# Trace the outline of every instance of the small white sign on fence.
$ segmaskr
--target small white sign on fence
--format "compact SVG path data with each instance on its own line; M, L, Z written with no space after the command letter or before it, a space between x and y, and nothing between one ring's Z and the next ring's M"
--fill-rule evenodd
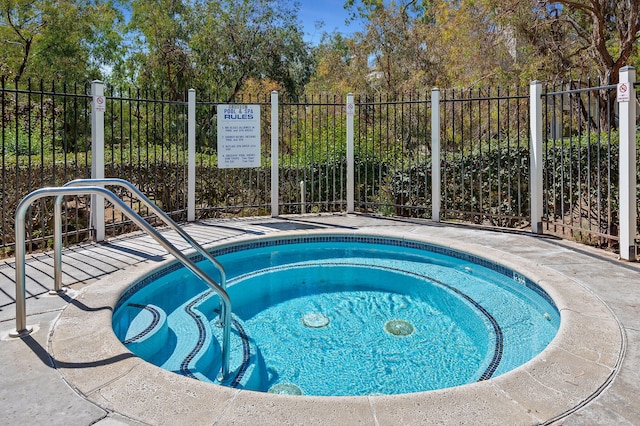
M628 83L624 82L626 83L618 83L617 88L617 96L616 98L618 102L629 102L630 100L630 92L631 94L630 85L632 83Z
M243 168L260 167L261 163L260 105L217 105L217 124L218 168Z
M94 111L99 112L105 112L106 110L106 101L104 96L97 95L93 97L93 99Z
M350 116L354 116L355 114L355 103L353 102L347 102L347 115Z

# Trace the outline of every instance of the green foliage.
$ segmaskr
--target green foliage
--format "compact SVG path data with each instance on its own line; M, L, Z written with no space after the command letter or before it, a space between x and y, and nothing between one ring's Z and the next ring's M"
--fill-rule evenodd
M431 13L431 1L420 2L410 1L386 2L377 1L345 1L345 8L351 12L352 19L361 18L364 22L364 30L347 39L339 34L325 34L321 43L315 51L316 71L309 86L311 90L351 91L362 94L385 93L395 95L421 87L432 87L442 72L436 46L432 43L431 34L435 29Z
M194 14L199 18L194 21L194 35L190 43L195 61L198 65L198 78L201 86L207 84L203 89L211 88L228 101L235 97L249 78L263 79L267 78L280 83L290 95L299 95L308 80L311 72L311 59L308 48L302 38L303 32L296 21L297 6L286 2L278 2L271 0L242 0L238 1L220 0L197 5Z
M39 155L42 153L50 153L52 143L52 139L50 135L37 133L33 133L20 127L13 126L4 126L2 138L4 150L4 154L8 156L7 161L12 162L10 157L21 156L30 156Z
M188 88L195 88L201 96L220 99L224 102L231 102L251 79L273 81L279 83L284 90L293 95L300 94L312 71L312 60L309 48L303 40L303 32L297 21L297 6L288 1L262 0L226 0L204 1L137 0L132 3L132 17L129 27L134 45L123 66L117 69L114 78L117 82L134 84L141 88L167 91L171 99L179 99Z
M398 169L391 172L387 171L378 190L370 194L368 198L372 200L377 212L386 216L398 216L427 218L431 217L431 190L432 184L430 159L426 159L426 163L409 166L405 169Z
M619 153L618 132L607 134L598 134L594 133L575 138L567 138L560 141L549 141L545 150L545 185L548 189L547 209L552 218L562 221L573 219L584 223L589 229L604 233L609 232L610 215L617 216L619 199L618 195L619 187Z
M497 226L512 227L520 224L518 217L527 217L529 210L529 169L528 165L529 155L528 147L494 147L490 149L486 146L476 152L465 155L459 154L445 157L445 166L443 170L443 208L452 211L451 218L466 220L481 224L487 222Z
M187 3L183 1L163 0L136 0L131 2L132 14L129 26L134 42L131 54L127 57L126 66L119 73L118 78L126 77L120 74L125 73L129 81L146 90L168 91L172 100L178 99L191 85L193 73L192 61L188 47L193 16Z
M65 0L61 1L41 0L1 0L0 5L0 40L0 73L16 81L24 80L29 77L82 82L99 77L102 69L113 65L121 56L120 52L122 36L120 24L123 16L110 1Z
M306 122L309 126L303 125L302 129L295 139L290 141L288 149L291 153L286 160L294 164L334 163L346 157L346 121L344 116L338 116L337 121L331 122L325 120L323 125L319 126L312 126L308 119Z
M298 3L292 0L138 0L130 2L115 0L0 0L0 74L21 82L30 77L82 82L98 78L122 85L165 92L171 100L180 99L188 88L196 88L200 94L228 102L239 95L251 80L276 83L279 89L297 97L306 92L329 91L367 93L403 93L419 87L477 87L481 85L564 79L597 69L601 78L615 83L621 67L638 61L639 12L634 1L605 1L586 4L574 1L461 0L452 2L441 0L345 0L343 6L351 15L350 20L361 20L363 29L348 37L337 33L325 34L319 46L310 46L305 42L298 15ZM125 24L125 15L132 18Z

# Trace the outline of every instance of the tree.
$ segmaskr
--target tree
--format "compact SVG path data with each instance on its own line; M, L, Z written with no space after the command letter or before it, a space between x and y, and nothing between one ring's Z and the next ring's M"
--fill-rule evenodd
M367 26L364 35L358 41L362 51L366 51L370 58L374 59L374 69L370 76L376 76L379 91L404 91L419 87L473 86L511 82L514 77L517 81L536 65L545 64L543 60L533 62L525 46L518 43L518 25L531 25L534 10L531 3L513 0L405 0L391 1L369 0L347 0L344 6L351 11L352 19L363 19Z
M554 21L562 24L565 31L570 32L578 43L579 49L585 50L598 67L598 74L603 82L613 84L618 83L618 72L623 66L627 65L630 58L637 49L637 42L640 36L640 0L588 0L584 1L562 0L545 0L544 4L554 12Z
M434 6L434 25L432 25L434 50L437 54L437 62L442 65L442 72L438 77L437 85L443 87L470 87L500 83L512 69L515 59L511 54L509 45L510 37L509 27L497 21L499 10L488 0L471 1L461 0L457 2L440 2Z
M198 80L206 92L215 92L228 101L234 98L250 78L259 80L265 78L278 83L292 96L301 93L313 70L312 58L297 19L297 6L284 1L266 0L221 0L200 2L196 5L193 37L190 44L193 54L193 59L198 72Z
M194 0L135 0L132 4L133 12L129 30L134 34L133 45L125 69L119 71L119 78L133 83L142 88L167 89L172 98L180 97L189 88L195 88L203 96L231 101L238 94L249 79L257 81L264 79L277 83L291 94L299 94L311 75L313 62L297 20L297 7L287 1L267 0Z
M134 44L128 59L128 77L144 89L161 90L167 89L171 99L179 99L192 84L193 75L192 56L189 46L193 16L192 11L187 3L180 0L133 0L132 5L132 15L129 28L133 35Z
M602 84L616 85L619 81L619 72L622 67L628 64L630 59L637 51L637 42L640 35L640 0L586 0L582 1L566 0L559 0L555 1L545 0L544 4L553 12L553 19L550 23L557 23L564 29L575 42L578 50L586 53L586 59L596 65L598 76ZM611 98L615 98L616 94L615 90L597 92L601 120L600 127L605 130L609 124L607 117L614 116L615 102L611 102Z
M350 19L355 19L359 17L368 20L375 14L386 9L397 10L401 15L410 16L424 22L433 22L433 16L434 6L438 0L401 0L388 2L383 0L346 0L343 7L351 12Z
M16 81L20 81L28 77L83 81L100 77L102 67L113 65L121 56L119 50L121 37L118 31L123 16L110 2L99 0L95 1L83 0L0 0L0 70L3 75L11 77Z
M531 79L556 80L588 74L596 63L598 75L604 83L616 84L619 70L637 54L637 43L640 27L639 8L640 0L461 0L454 1L437 0L346 0L345 7L351 11L352 19L362 18L373 29L368 29L369 34L385 32L385 23L375 22L384 14L394 13L404 19L408 33L414 39L418 39L427 50L429 60L422 68L440 65L436 84L445 86L454 85L500 84L515 81L521 84ZM414 49L413 55L395 56L398 68L411 68L410 61L418 51ZM400 40L388 40L397 43L398 53L403 48ZM377 45L382 50L384 42Z
M315 72L307 86L307 92L314 93L326 92L330 93L341 94L352 92L357 93L365 93L369 90L366 78L368 71L368 59L366 53L359 54L359 46L354 38L348 38L339 33L325 33L318 46L314 48Z
M390 2L371 0L351 1L345 1L345 8L351 11L351 19L363 19L365 23L364 30L347 39L339 35L327 35L317 52L318 62L318 74L314 80L314 84L319 84L322 79L327 81L336 79L330 72L343 70L348 71L348 77L336 77L341 81L340 85L349 87L349 90L362 93L381 92L396 94L434 83L440 67L434 62L435 54L429 31L433 24L432 1L408 1ZM324 69L330 71L322 75Z

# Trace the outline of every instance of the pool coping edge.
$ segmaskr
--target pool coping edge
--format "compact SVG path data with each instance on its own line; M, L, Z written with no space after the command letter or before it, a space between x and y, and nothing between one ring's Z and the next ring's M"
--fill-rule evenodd
M149 413L144 404L130 404L133 399L146 400L152 395L163 400L162 406L169 407L179 394L196 394L201 398L226 402L220 406L197 409L197 404L173 410L184 415L216 421L246 416L245 409L253 404L252 411L262 407L263 414L275 419L274 405L285 411L302 411L307 413L349 406L364 418L370 415L380 419L390 416L402 406L431 406L413 412L414 420L421 421L431 412L466 415L460 407L475 408L475 413L488 422L505 420L495 407L499 403L516 411L522 421L545 423L557 420L576 410L599 394L615 376L624 352L624 336L619 321L607 306L584 286L569 277L540 265L529 265L522 257L470 242L461 243L431 235L366 229L346 231L341 230L283 231L267 237L244 236L220 243L207 244L207 249L259 239L276 239L295 235L352 234L400 238L434 244L486 258L492 255L500 258L491 260L522 273L539 285L556 301L562 319L558 335L542 353L517 369L484 382L435 391L403 395L362 397L291 397L241 390L234 390L200 382L162 370L130 354L111 332L111 336L103 329L111 324L111 314L108 307L113 308L121 293L134 281L133 273L139 278L176 261L170 260L160 262L148 261L121 271L82 290L76 299L62 313L52 328L50 339L50 349L65 380L82 395L99 405L134 419L144 420ZM591 329L578 322L576 316L582 321L590 321L590 327L598 326L598 333L592 336L600 346L595 352L593 343L579 342L567 337L578 334L589 338ZM149 376L156 380L153 393L144 392L145 387L131 384L140 378ZM91 364L91 377L84 377L87 370L73 366ZM575 292L579 290L582 306L575 306ZM491 400L493 409L481 409ZM168 420L165 407L160 418ZM409 412L402 415L409 421ZM606 335L608 340L597 339ZM604 323L606 330L600 328Z

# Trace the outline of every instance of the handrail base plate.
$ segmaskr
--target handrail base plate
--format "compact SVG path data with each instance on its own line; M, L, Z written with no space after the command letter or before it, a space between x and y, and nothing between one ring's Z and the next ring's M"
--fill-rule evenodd
M16 338L23 337L28 335L32 333L34 329L32 326L27 326L25 329L21 330L13 330L9 332L9 337Z

